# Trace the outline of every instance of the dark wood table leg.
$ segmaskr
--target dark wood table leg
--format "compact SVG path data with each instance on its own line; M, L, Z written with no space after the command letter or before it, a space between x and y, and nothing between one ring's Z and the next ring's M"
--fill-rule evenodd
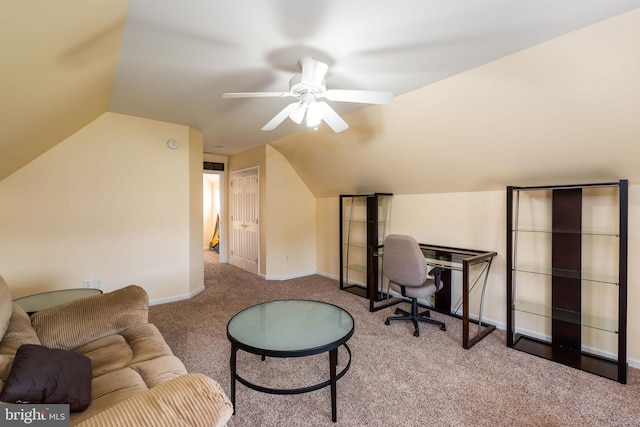
M233 406L233 414L235 414L236 407L235 403L236 391L236 362L237 350L238 350L236 346L232 344L231 349L230 365L231 377L231 394L230 399Z
M331 395L332 419L333 423L337 421L337 409L336 396L337 392L336 385L337 381L336 378L336 374L337 358L338 348L329 351L330 367Z

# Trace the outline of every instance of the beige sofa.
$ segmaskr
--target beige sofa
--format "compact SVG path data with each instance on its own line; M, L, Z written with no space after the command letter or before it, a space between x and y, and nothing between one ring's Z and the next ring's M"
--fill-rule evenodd
M68 403L72 409L70 420L71 425L88 426L225 426L233 412L232 405L219 384L209 377L199 374L188 374L182 362L174 356L156 327L148 322L148 297L143 288L134 285L101 295L91 296L42 310L29 317L20 307L12 302L7 284L0 275L0 399L1 403L27 402L32 403ZM48 401L36 402L33 397L19 395L33 393L33 387L43 387L46 392L36 391L37 395ZM56 376L54 384L38 384ZM25 385L25 375L33 377L30 384ZM40 356L37 366L29 365Z

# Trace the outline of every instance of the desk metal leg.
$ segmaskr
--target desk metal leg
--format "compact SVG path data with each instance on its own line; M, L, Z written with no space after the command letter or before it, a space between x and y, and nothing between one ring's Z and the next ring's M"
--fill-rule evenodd
M463 260L463 293L462 308L463 312L462 316L463 324L463 348L468 349L473 346L496 328L495 325L485 324L484 329L482 319L485 292L492 258L488 258L483 270L474 282L473 286L470 287L470 269L471 263L467 260ZM479 310L478 329L477 333L474 337L470 337L470 311L469 306L470 292L475 286L484 274L484 281L482 289L482 293Z
M237 352L238 348L232 344L231 351L230 361L231 381L231 394L230 399L233 406L233 414L235 414L236 407L235 403L236 391L236 366Z
M463 306L462 308L463 312L462 316L463 326L463 348L468 349L470 348L469 341L469 273L469 265L468 261L464 260L463 263L463 279L462 277L463 287L462 291L463 299Z
M337 405L336 401L337 389L336 385L337 383L336 373L337 359L338 347L337 349L330 350L329 354L330 364L331 399L332 415L332 421L335 422L337 421Z

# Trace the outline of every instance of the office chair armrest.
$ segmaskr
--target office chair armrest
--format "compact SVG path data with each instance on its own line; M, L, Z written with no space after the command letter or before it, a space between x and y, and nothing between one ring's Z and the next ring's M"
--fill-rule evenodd
M436 267L432 269L427 273L431 276L440 276L440 275L444 270L445 269L440 267Z
M435 267L428 272L429 275L434 277L434 282L436 286L436 292L441 289L440 285L441 281L441 274L444 270L443 268L439 267Z

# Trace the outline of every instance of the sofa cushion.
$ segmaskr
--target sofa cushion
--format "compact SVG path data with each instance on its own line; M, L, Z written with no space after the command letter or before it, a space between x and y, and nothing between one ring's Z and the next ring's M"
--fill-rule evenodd
M29 316L21 307L14 303L12 306L12 315L4 335L0 341L0 355L9 355L13 357L22 344L41 344L33 328L32 328Z
M99 295L90 296L42 310L32 315L31 322L42 344L51 347L72 350L95 340L120 332L125 329L148 322L148 295L144 289L134 284L115 291Z
M92 381L92 398L91 403L85 411L72 414L71 424L74 425L84 419L88 418L105 410L112 406L128 399L134 395L149 390L142 377L130 368L126 367L97 377L94 377Z
M155 325L148 323L123 330L119 333L95 340L74 350L89 357L92 361L93 375L95 377L138 363L173 355L171 350Z
M8 378L0 394L0 400L15 403L34 403L69 404L71 412L84 411L91 401L91 378L92 374L90 359L78 353L59 349L53 349L39 345L25 344L18 349Z
M12 313L12 302L11 297L8 286L0 274L0 341L4 335L9 323Z
M124 368L130 365L133 359L133 353L131 348L120 334L114 334L91 342L74 350L90 358L92 363L93 376L95 377Z
M92 383L92 397L91 406L84 412L73 417L83 419L88 417L120 402L128 399L135 394L149 390L174 379L187 374L181 361L174 356L164 356L155 361L149 361L116 370L93 378Z

